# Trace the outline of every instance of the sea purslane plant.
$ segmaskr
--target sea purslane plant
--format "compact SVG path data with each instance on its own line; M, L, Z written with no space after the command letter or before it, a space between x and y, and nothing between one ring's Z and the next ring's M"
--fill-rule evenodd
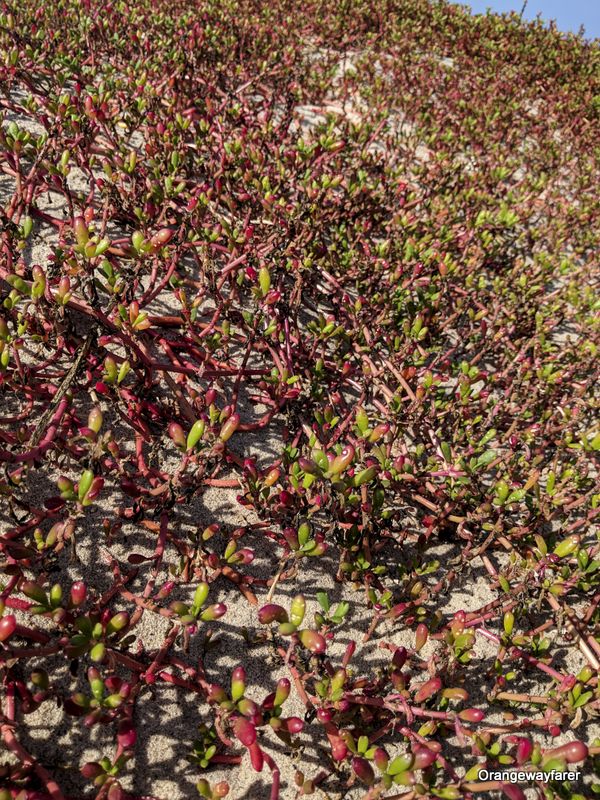
M600 744L591 726L600 706L598 418L598 44L513 15L472 17L463 7L424 0L321 2L226 0L1 1L0 6L0 703L0 800L65 800L76 792L102 800L137 798L141 707L153 703L160 718L159 686L174 687L202 712L203 722L180 729L201 798L232 797L226 771L268 768L270 800L327 791L374 799L526 797L518 784L478 776L514 766L534 774L585 766L585 782L532 781L538 797L578 799L598 790ZM103 731L114 744L66 776L28 736L30 714L58 707L75 731ZM260 694L243 662L226 674L211 667L211 652L224 629L249 648L263 646L281 673ZM236 504L246 522L231 526L213 504L211 520L197 511L211 491ZM478 574L491 599L464 608L450 603ZM296 759L295 784L282 783L282 753ZM573 657L560 661L552 637L562 632ZM253 630L237 625L235 606L252 610ZM322 761L301 763L307 740L316 747ZM335 578L339 599L322 589L324 573ZM376 666L360 654L376 644ZM485 645L489 669L476 666ZM162 634L148 644L148 626Z

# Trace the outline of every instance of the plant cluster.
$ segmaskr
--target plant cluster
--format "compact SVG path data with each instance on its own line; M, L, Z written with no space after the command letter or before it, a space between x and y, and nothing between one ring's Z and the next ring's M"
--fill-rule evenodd
M479 770L513 766L536 772L577 766L587 773L587 786L536 782L537 797L575 799L599 790L599 741L586 733L600 706L600 544L598 538L598 216L599 44L512 16L472 16L460 6L424 0L347 0L339 4L289 0L0 1L0 565L0 733L7 754L0 765L0 800L67 800L63 774L25 744L29 715L50 704L62 708L76 730L98 726L114 737L114 748L77 767L86 797L123 800L140 738L137 720L156 683L173 685L207 708L201 730L183 730L202 798L232 797L223 773L241 763L272 772L270 800L344 790L366 798L525 798L519 785L478 779ZM235 625L234 613L219 599L227 587L254 609L255 629L243 635L268 647L286 674L257 696L241 663L228 676L211 672L208 654L221 624ZM189 526L184 515L210 490L232 493L251 523L233 528L217 518ZM308 726L323 755L321 769L300 765L295 786L282 789L278 752L299 752ZM451 611L438 602L470 581L478 568L494 600ZM301 575L335 574L343 599L295 589ZM152 538L150 553L135 547L122 562L109 552L133 530ZM85 562L86 548L107 556L112 585L98 586ZM149 617L169 626L159 647L147 647L141 633ZM552 640L558 629L569 639L578 667L558 662ZM376 641L385 664L365 669L359 653ZM366 632L352 632L352 614L359 607L369 614ZM478 644L493 648L487 671L478 666ZM202 659L189 656L198 639L204 643ZM305 717L285 709L291 695ZM439 560L440 542L454 557ZM340 652L341 631L352 635Z

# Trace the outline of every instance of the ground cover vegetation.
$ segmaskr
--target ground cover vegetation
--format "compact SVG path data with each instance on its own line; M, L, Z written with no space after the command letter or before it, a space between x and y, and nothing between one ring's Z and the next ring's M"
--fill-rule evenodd
M171 688L199 713L200 723L178 726L195 792L206 798L236 797L235 775L244 770L263 775L248 797L525 798L525 786L478 779L480 768L579 769L580 782L532 782L535 797L576 799L598 792L599 625L598 454L598 209L600 84L598 44L515 16L472 17L460 6L420 1L136 0L129 2L0 2L0 400L0 565L1 799L132 798L157 792L142 781L146 715L167 715L160 687ZM56 710L74 745L69 766L49 757L31 724ZM77 761L76 743L95 732L96 754ZM228 668L215 666L222 641L236 641ZM256 677L255 649L265 670Z

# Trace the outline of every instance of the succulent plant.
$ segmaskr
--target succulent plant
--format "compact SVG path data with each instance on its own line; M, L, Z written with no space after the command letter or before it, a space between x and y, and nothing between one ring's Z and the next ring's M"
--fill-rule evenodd
M78 724L111 732L115 749L77 766L100 800L136 800L124 787L143 741L139 710L146 703L161 717L159 683L177 687L206 718L180 735L200 776L197 793L212 800L230 793L222 774L247 760L256 772L270 768L271 798L310 796L325 781L338 782L341 794L357 783L369 800L387 796L456 798L494 792L520 800L523 790L498 779L481 786L481 768L555 769L586 764L585 785L544 783L544 796L576 800L598 789L600 743L585 740L599 706L598 402L597 197L598 43L511 15L472 16L464 7L421 0L324 3L166 0L21 2L0 6L0 161L2 167L0 353L0 560L0 696L3 743L15 758L0 768L0 800L65 800L62 772L28 741L28 715L54 703ZM283 670L263 700L256 699L254 673L241 662L225 680L210 659L224 629ZM280 751L299 753L305 725L330 755L313 775L299 762L295 785L281 789ZM247 518L242 527L197 519L195 503L209 491L233 493ZM487 592L484 605L456 611L444 600L476 575ZM240 630L233 605L221 602L225 585L253 610L256 627ZM567 667L554 658L557 630L574 650ZM167 626L158 647L145 641L148 619ZM379 643L377 668L357 656L370 641ZM111 545L126 546L143 531L145 545L116 558ZM493 656L483 668L477 644L484 640ZM485 686L486 703L474 693L473 676ZM335 576L335 591L323 591L322 575ZM501 726L489 721L491 709L505 713Z

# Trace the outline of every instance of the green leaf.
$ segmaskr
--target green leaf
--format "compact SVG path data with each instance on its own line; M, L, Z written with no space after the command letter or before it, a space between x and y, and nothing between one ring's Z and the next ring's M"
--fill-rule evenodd
M580 696L573 704L574 709L578 708L587 704L593 696L593 692L589 691L591 692L586 692L580 695Z
M338 604L335 609L332 615L332 618L337 621L340 620L340 621L346 616L348 612L350 607L348 603L344 601Z
M326 593L321 591L322 592L317 592L316 597L322 609L327 613L330 609L330 605L328 597Z
M495 459L497 454L495 450L486 450L477 460L477 467L485 466Z
M411 754L406 754L396 757L388 766L386 772L393 777L409 769L412 765L414 758Z
M519 489L514 491L509 494L506 500L506 504L514 503L515 502L519 502L523 500L527 493L525 489Z

